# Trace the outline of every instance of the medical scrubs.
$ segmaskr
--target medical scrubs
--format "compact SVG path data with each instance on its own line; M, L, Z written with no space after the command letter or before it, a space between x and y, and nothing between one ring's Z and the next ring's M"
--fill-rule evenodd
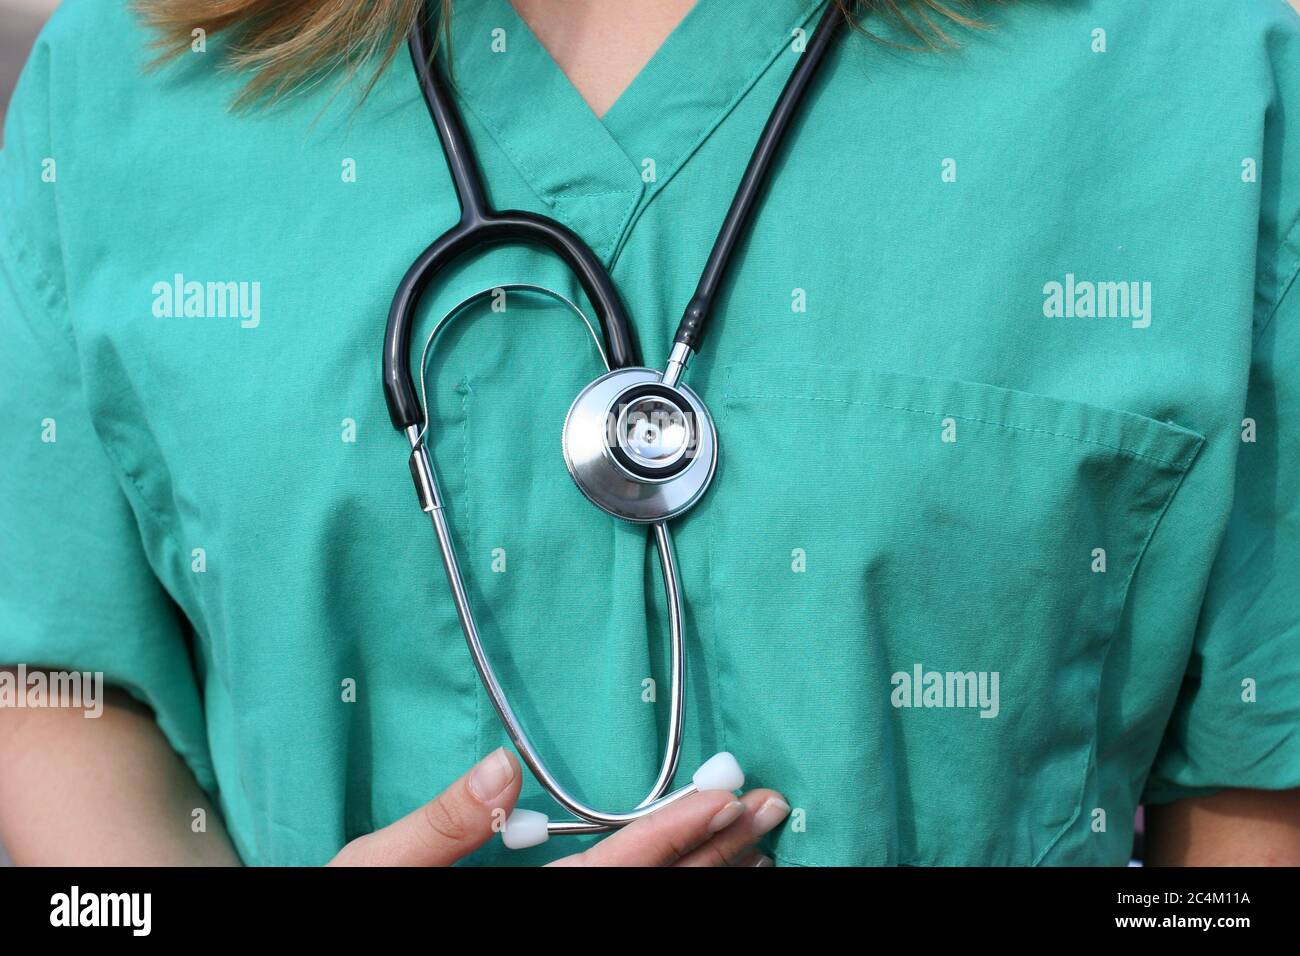
M908 51L906 33L877 19L839 44L813 89L723 288L711 329L686 379L712 407L722 443L717 479L697 509L674 524L688 615L688 726L678 783L712 752L733 751L754 785L779 788L795 810L764 844L781 864L1122 864L1129 856L1134 806L1236 788L1300 787L1300 20L1281 0L993 4L955 52ZM450 179L407 59L399 56L363 103L327 83L271 111L230 112L242 78L220 70L221 37L150 73L146 32L123 4L70 0L39 39L8 114L0 182L0 661L101 672L141 700L219 806L240 855L249 864L315 864L429 799L506 738L475 674L380 386L381 337L392 292L411 260L458 216ZM523 722L560 777L605 809L635 805L654 778L669 700L663 587L647 531L598 513L571 484L559 451L564 412L601 363L583 323L552 301L515 292L489 299L449 332L428 370L431 442L485 642ZM661 365L752 146L821 8L815 0L700 0L604 117L596 118L506 0L457 1L450 49L460 104L495 206L552 215L588 241L621 287L647 364ZM561 264L536 249L496 248L464 263L427 295L421 332L467 293L517 281L580 294ZM539 862L585 845L556 839L517 855L493 841L469 863ZM530 776L520 805L555 812Z

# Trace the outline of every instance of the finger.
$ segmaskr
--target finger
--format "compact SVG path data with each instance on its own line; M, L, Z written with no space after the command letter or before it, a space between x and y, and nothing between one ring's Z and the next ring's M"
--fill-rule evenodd
M745 794L741 799L746 810L738 819L714 835L706 842L677 861L674 865L694 867L752 865L759 864L741 862L743 858L763 855L751 848L764 835L777 827L789 815L790 807L780 794L770 789L758 789Z
M557 860L551 865L572 866L634 866L657 867L670 865L737 820L744 812L744 805L732 793L725 791L706 791L693 794L637 820L584 852Z
M736 868L767 867L774 867L774 861L768 856L757 850L754 850L742 855L739 859L731 863L731 867Z
M332 865L408 866L447 866L473 851L490 839L509 813L518 797L523 779L515 756L502 747L488 755L466 774L433 800L387 827L352 841L335 858Z

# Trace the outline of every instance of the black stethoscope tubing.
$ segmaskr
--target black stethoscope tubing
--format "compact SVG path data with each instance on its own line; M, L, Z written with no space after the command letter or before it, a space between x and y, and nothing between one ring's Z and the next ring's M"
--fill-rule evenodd
M389 311L383 351L383 378L386 402L394 427L400 431L425 424L410 368L410 344L417 308L432 279L453 261L468 253L498 243L513 241L538 244L557 254L574 274L593 307L601 332L611 370L642 364L633 328L611 277L595 253L573 230L548 217L521 210L495 211L491 206L462 122L434 57L433 25L427 11L419 17L409 36L409 49L424 98L441 143L462 214L458 222L429 245L411 265L398 285ZM831 44L846 20L837 0L830 0L806 49L802 53L762 131L673 340L696 352L727 268L763 188L783 138Z

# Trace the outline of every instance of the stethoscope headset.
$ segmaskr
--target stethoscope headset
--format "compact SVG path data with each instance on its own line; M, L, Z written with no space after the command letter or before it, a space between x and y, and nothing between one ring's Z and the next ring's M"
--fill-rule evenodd
M731 753L716 753L697 770L690 784L669 792L678 765L684 721L684 648L682 593L668 522L691 508L705 493L717 468L718 442L714 422L700 397L680 380L700 345L714 299L788 128L817 71L846 20L840 6L831 0L764 126L680 324L663 372L643 367L630 321L609 274L595 254L574 232L553 219L525 211L492 209L457 109L434 60L433 26L427 13L419 18L408 36L411 57L449 169L461 211L461 219L426 248L403 275L390 308L384 341L383 376L386 401L395 429L405 433L411 447L409 462L421 509L430 516L458 617L479 677L511 741L540 784L575 820L551 821L539 812L516 808L501 831L507 847L520 848L544 842L550 834L596 833L616 829L699 790L739 790L744 773ZM442 330L475 303L502 290L538 293L561 302L582 319L595 340L593 324L576 304L549 288L528 284L497 285L466 297L436 323L423 348L418 399L409 362L412 329L420 301L432 280L455 260L491 245L512 242L538 245L557 255L575 276L593 308L601 333L595 344L608 370L580 392L567 414L562 433L562 450L567 468L581 493L605 513L652 528L663 577L669 618L671 661L670 715L660 771L645 799L628 812L602 812L580 801L556 779L521 726L484 651L458 560L427 440L429 427L423 379L430 351Z

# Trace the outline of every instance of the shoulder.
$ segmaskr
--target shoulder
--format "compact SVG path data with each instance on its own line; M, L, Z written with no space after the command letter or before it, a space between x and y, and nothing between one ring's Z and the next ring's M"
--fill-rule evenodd
M138 104L147 81L144 69L151 56L147 30L125 3L96 0L65 0L51 16L36 40L21 73L6 116L3 156L7 180L22 179L22 173L32 161L83 141L107 116Z
M1248 51L1264 49L1269 43L1300 37L1300 15L1287 0L1198 0L1193 4L1182 0L1082 0L1076 3L1047 4L1026 0L1013 0L1007 3L984 2L979 8L983 18L993 24L1049 26L1054 33L1074 27L1087 32L1104 31L1118 47L1187 54L1199 49L1210 69Z
M56 69L60 80L89 80L96 77L108 80L125 75L120 72L129 64L140 70L150 56L147 46L151 37L130 3L95 0L64 0L49 18L34 44L27 69L45 70L53 81Z
M1300 29L1300 16L1288 0L1199 0L1194 4L1181 3L1176 0L1161 0L1177 18L1206 24L1221 31L1241 28L1249 31L1273 27Z
M1187 3L1182 0L1149 0L1143 3L1135 3L1130 0L1088 0L1084 3L1067 5L1066 10L1076 9L1083 15L1118 20L1125 23L1148 24L1155 28L1170 29L1184 33L1191 39L1205 39L1256 36L1271 29L1300 29L1300 16L1287 0L1199 0L1195 3Z
M36 41L24 71L24 80L29 87L43 87L50 101L52 132L80 124L91 128L108 116L116 116L133 109L143 109L145 102L178 73L191 72L190 81L199 80L204 73L217 74L218 44L209 44L210 53L202 56L204 69L187 71L185 60L154 71L149 68L159 52L152 44L156 37L128 0L64 0L48 21Z
M5 117L3 148L0 152L0 226L0 253L27 263L29 269L49 276L52 288L61 287L60 245L56 196L62 198L61 184L75 159L102 146L106 119L117 109L130 109L140 95L131 91L143 84L142 68L149 57L147 31L125 3L96 0L65 0L48 20L34 44L21 73Z

